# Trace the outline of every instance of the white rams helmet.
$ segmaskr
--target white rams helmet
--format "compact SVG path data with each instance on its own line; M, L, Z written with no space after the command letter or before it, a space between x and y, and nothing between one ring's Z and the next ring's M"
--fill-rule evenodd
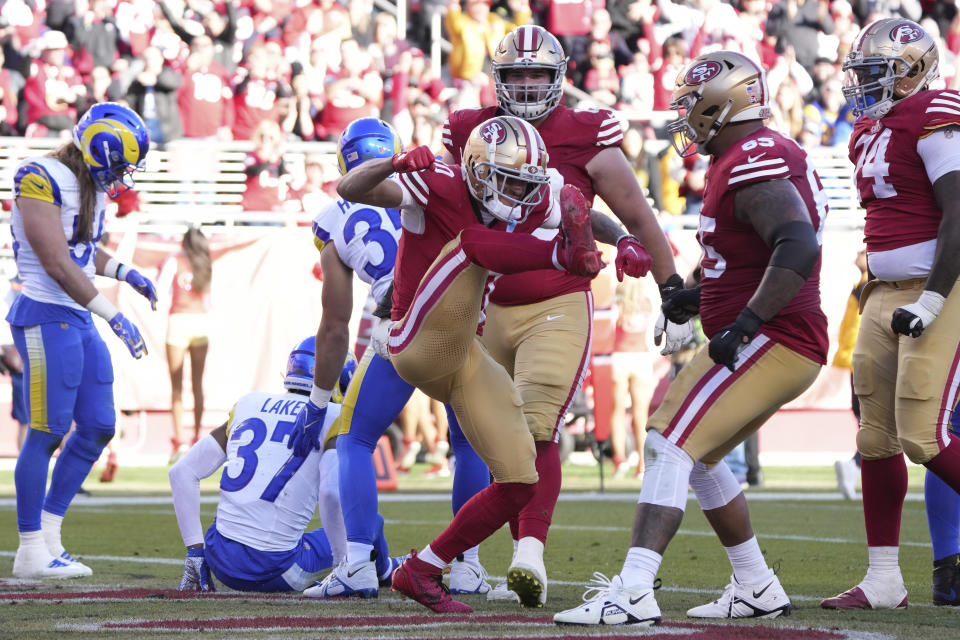
M547 172L548 156L544 143L536 128L526 121L512 116L497 116L482 123L471 132L464 147L461 169L470 193L490 215L507 222L521 223L544 198L549 188L549 177Z
M751 120L761 120L770 117L769 94L763 69L741 53L729 51L717 51L696 57L678 74L669 109L678 111L678 119L668 125L667 130L673 137L673 145L682 158L698 153L706 154L705 146L726 124Z
M864 28L853 42L850 52L843 63L842 68L846 73L843 92L855 115L864 115L875 120L882 118L891 110L895 101L909 97L923 89L938 76L939 54L935 40L916 23L905 19L886 18L875 21Z
M526 25L514 29L502 39L492 57L492 68L498 105L508 114L528 120L535 120L550 113L559 103L562 96L562 87L567 66L567 61L560 42L542 26ZM551 81L542 85L529 85L525 83L508 83L505 79L505 72L512 69L527 69L531 68L546 69L551 73Z

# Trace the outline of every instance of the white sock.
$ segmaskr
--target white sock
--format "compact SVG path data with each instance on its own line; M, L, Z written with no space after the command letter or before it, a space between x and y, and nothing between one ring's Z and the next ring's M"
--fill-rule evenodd
M521 539L517 544L514 555L515 559L530 558L536 558L542 561L544 553L544 544L539 540L532 536L528 536Z
M432 550L429 543L423 550L417 553L417 557L421 560L429 564L438 568L443 569L446 567L447 563L440 559Z
M20 547L41 547L46 549L46 546L42 531L38 530L37 531L23 532L19 532L19 543Z
M353 564L361 561L370 562L371 553L375 547L371 544L347 541L347 560L348 564Z
M466 550L461 554L464 562L468 562L474 564L479 564L479 546L477 545Z
M512 539L513 551L512 560L511 562L516 559L518 547L518 540L514 539Z
M755 536L747 541L731 547L724 547L731 563L735 577L742 584L757 584L769 578L772 574L764 559Z
M61 529L63 517L44 511L41 512L41 529L44 541L51 555L58 557L65 551L61 541Z
M872 546L868 547L869 561L868 572L863 582L872 581L888 581L893 576L902 581L898 559L899 553L899 547L895 546L891 547Z
M662 555L648 549L640 547L631 547L628 551L623 567L620 574L623 585L628 588L635 590L652 589L657 572L662 562Z

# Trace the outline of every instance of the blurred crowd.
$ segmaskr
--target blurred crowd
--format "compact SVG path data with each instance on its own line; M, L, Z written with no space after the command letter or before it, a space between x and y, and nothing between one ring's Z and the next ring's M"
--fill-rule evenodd
M559 37L570 59L567 82L575 88L566 101L620 110L630 130L624 148L659 209L673 213L696 211L702 190L703 162L694 158L683 161L654 144L657 154L644 154L644 144L658 136L651 113L666 111L676 73L691 58L716 48L738 50L764 64L774 102L772 125L809 147L844 144L853 121L843 99L840 65L860 27L877 17L899 15L919 22L941 42L941 86L960 87L956 61L960 46L960 16L953 0L410 0L406 33L400 33L390 0L379 5L372 0L6 0L0 4L0 134L34 137L65 135L90 104L107 99L125 101L142 115L157 146L184 140L253 140L256 150L247 158L248 211L287 208L290 199L302 199L281 159L287 141L335 140L342 127L357 117L379 115L394 125L407 143L439 146L440 127L451 109L495 104L489 57L504 34L518 24L539 23ZM443 24L439 34L452 45L439 62L431 59L435 17ZM312 179L314 195L334 179L314 157L315 176L299 175L298 182Z

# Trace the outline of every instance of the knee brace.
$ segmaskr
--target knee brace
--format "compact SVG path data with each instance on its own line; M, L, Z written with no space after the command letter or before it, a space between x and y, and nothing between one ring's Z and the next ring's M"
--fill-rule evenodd
M688 454L665 438L658 431L650 430L647 436L644 447L645 470L639 502L662 506L673 507L684 511L687 499L687 490L694 463Z
M742 492L740 484L726 463L722 461L712 467L708 467L702 462L696 463L690 475L690 484L702 509L706 511L723 507Z

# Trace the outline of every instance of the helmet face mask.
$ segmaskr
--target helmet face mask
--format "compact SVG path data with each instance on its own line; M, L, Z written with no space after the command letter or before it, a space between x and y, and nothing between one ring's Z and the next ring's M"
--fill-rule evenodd
M140 116L128 107L117 103L105 102L92 106L73 129L73 141L76 148L80 150L86 165L98 189L113 198L134 187L133 173L144 168L145 158L150 145L150 139L145 125Z
M547 170L548 156L543 142L535 128L524 120L508 116L500 116L486 121L474 129L468 139L463 152L462 174L471 195L491 216L510 223L521 223L536 206L542 202L547 193L550 179Z
M284 378L284 387L289 391L297 391L309 394L313 388L315 365L315 336L311 335L300 342L291 352L288 358ZM357 361L352 352L348 351L343 367L331 396L331 402L342 403L347 389L357 368Z
M567 61L559 41L541 26L521 26L508 33L500 43L492 58L492 68L498 104L502 110L513 116L528 120L536 120L549 114L558 106L562 97L562 87L567 66ZM545 73L544 82L531 82L530 71L541 70Z
M875 21L863 29L857 37L842 67L845 74L843 94L856 116L864 115L875 120L882 118L892 109L895 102L913 95L923 89L939 75L938 68L939 57L936 41L918 25L908 20L888 18Z

